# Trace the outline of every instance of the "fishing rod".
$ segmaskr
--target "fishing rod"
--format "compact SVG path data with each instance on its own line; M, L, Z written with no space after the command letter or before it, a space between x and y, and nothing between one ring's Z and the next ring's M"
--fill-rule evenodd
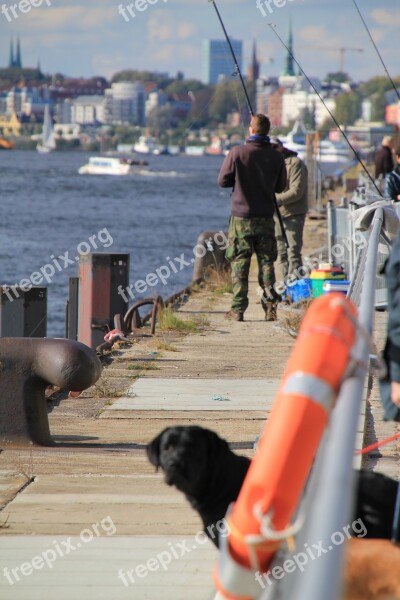
M353 0L353 3L367 32L373 46L379 58L391 84L399 100L400 100L400 94L388 70L384 61L374 40L366 22L360 10L356 0Z
M235 73L239 76L240 80L245 96L248 107L251 117L255 115L254 114L251 103L240 69L235 53L226 30L221 16L217 6L215 0L207 0L213 4L215 10L223 31L231 53L233 60L235 68ZM274 203L275 209L279 222L283 239L285 244L286 248L289 248L288 240L284 226L282 216L279 209L276 199L274 194Z
M326 104L322 97L311 80L304 71L292 52L276 30L274 24L270 23L268 25L279 40L285 48L300 70L305 77L312 88L317 95L320 100L344 138L368 177L377 191L380 196L383 197L381 192L360 156L351 143L348 137L340 125L332 112Z

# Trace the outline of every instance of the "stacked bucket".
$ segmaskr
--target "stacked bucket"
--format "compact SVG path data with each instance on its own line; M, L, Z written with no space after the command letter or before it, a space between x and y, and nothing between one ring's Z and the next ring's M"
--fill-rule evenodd
M315 298L320 296L325 293L332 292L338 292L347 293L350 283L346 278L346 275L341 267L331 265L330 263L320 263L317 268L312 270L309 278L300 279L293 283L288 285L283 295L283 298L287 297L292 302L297 302L306 299L310 297Z

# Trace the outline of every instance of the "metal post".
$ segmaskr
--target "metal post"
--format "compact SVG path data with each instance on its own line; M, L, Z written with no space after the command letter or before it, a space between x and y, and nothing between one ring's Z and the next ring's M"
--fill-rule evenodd
M123 297L127 298L127 289L129 281L129 254L90 253L79 257L79 303L78 340L94 349L103 342L105 333L114 328L113 320L116 314L125 314L129 304Z
M43 287L33 287L26 289L20 287L3 285L0 289L0 337L46 337L47 323L47 288Z

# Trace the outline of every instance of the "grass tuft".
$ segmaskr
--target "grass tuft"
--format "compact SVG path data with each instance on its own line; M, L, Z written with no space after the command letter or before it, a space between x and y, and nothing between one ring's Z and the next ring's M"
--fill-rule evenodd
M158 319L158 326L159 330L164 331L175 331L187 333L195 333L199 332L199 326L198 322L194 319L181 319L171 308L165 308L159 312Z
M145 361L141 362L136 362L132 364L128 365L127 369L130 370L140 371L153 370L159 369L159 366L154 363L154 361Z
M211 291L215 294L221 295L227 293L232 293L232 289L231 270L222 268L208 267L205 273L206 284Z
M308 309L310 305L314 298L309 298L309 299L290 305L285 311L281 310L278 311L279 320L281 325L282 329L292 337L297 338L301 324Z

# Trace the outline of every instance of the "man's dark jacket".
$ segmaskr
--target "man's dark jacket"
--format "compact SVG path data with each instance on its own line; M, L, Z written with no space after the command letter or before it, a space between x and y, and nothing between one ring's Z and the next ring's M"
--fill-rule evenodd
M384 176L393 170L394 166L391 149L387 146L383 146L376 152L375 159L375 177L377 180L380 175Z
M400 195L400 165L391 172L387 174L385 178L384 195L385 198L389 198L397 202L398 202L397 196Z
M232 216L245 218L262 217L272 217L274 213L274 193L282 192L285 188L287 179L285 163L283 158L271 145L267 137L259 139L248 139L245 144L232 148L224 161L219 174L218 183L219 187L233 187L231 198L232 207L231 212Z

